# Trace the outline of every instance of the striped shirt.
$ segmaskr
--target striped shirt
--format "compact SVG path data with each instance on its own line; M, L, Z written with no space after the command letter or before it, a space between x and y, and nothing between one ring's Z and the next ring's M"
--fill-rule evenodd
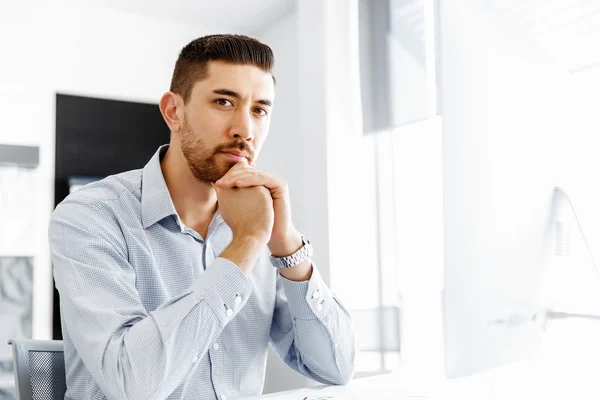
M185 225L176 212L161 171L160 161L169 146L162 146L143 169L124 172L87 185L68 196L54 211L49 228L49 236L56 285L59 292L66 365L67 399L233 399L261 394L264 380L267 347L270 343L287 365L302 374L323 383L344 384L353 376L356 347L351 316L323 281L316 266L309 281L293 282L282 277L269 261L270 254L267 245L248 277L232 262L219 256L232 241L232 232L217 211L204 238Z

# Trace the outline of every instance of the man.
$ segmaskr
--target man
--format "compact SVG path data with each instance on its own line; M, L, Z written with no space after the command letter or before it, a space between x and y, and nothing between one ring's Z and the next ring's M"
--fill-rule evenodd
M273 58L271 48L253 39L237 35L210 35L193 41L183 48L176 63L170 90L160 99L160 110L171 132L170 145L162 146L142 170L128 171L89 185L68 196L54 211L49 232L56 284L60 294L68 392L67 399L232 399L262 393L267 346L270 342L286 363L300 373L324 383L346 384L353 375L356 346L350 315L323 282L311 260L312 244L293 227L287 184L282 179L252 167L267 136L274 97Z

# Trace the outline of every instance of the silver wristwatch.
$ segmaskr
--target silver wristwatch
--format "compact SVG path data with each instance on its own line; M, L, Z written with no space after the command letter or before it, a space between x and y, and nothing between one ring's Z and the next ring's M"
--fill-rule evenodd
M313 255L313 248L311 244L308 239L303 236L301 236L303 244L303 247L291 255L284 257L275 257L271 256L270 260L273 266L277 268L290 268L295 266L301 263L305 260L309 258Z

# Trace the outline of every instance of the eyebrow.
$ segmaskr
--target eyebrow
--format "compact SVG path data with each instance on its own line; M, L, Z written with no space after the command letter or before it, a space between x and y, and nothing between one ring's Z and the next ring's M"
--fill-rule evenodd
M216 89L212 91L214 92L213 93L232 97L238 99L242 98L239 94L233 91L226 89ZM272 106L272 101L263 99L259 100L256 102L267 106Z

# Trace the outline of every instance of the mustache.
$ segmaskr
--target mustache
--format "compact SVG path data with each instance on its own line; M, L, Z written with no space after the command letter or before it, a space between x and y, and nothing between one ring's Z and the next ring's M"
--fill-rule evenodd
M242 141L237 141L231 144L225 144L217 146L215 150L215 154L220 152L237 151L241 152L247 155L247 159L254 159L254 153L252 149L246 142Z

